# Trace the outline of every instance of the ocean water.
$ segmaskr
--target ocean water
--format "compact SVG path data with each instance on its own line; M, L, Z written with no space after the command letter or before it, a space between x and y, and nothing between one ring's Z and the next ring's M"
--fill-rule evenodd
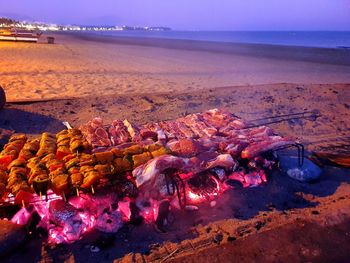
M98 34L113 36L141 37L152 38L179 39L205 41L225 42L234 43L244 43L267 44L279 45L296 46L318 47L331 48L350 48L350 31L112 31L108 31L106 32L95 32Z

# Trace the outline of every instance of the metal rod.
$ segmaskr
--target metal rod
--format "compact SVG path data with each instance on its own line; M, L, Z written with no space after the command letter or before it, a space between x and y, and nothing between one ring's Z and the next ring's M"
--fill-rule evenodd
M298 113L285 115L273 116L260 119L252 120L251 120L247 122L252 124L247 126L248 127L242 128L245 129L252 128L270 124L278 123L291 120L300 119L304 119L312 117L318 117L322 115L317 114L314 112L307 112L303 113ZM256 124L252 123L253 122L265 121L266 119L266 122L264 122ZM306 116L305 117L305 113L313 113L312 115ZM277 120L272 120L274 119L279 119ZM285 117L289 117L290 118L285 118ZM267 121L267 120L271 120L272 121ZM291 116L296 116L294 117ZM280 119L277 118L282 118Z
M299 167L303 166L304 162L305 154L305 149L303 144L299 143L293 143L295 144L286 145L288 146L283 146L277 149L275 149L275 151L279 151L285 149L292 148L290 147L295 147L297 149L298 159L298 165Z
M317 112L311 111L305 111L307 112L293 113L289 114L279 115L268 117L266 117L258 119L247 121L250 122L259 121L264 120L276 118L280 118L294 116L302 115L300 116L305 117L304 115L308 113L311 113L312 115L308 117L319 116L321 116L316 113Z

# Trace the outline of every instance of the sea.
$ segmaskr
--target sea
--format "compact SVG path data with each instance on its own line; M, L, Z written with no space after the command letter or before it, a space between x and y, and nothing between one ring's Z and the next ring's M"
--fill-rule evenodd
M350 31L179 31L172 30L168 31L113 31L95 32L98 34L113 36L138 37L145 38L177 39L186 40L211 41L217 42L240 43L269 44L275 45L298 46L329 48L339 48L350 49Z

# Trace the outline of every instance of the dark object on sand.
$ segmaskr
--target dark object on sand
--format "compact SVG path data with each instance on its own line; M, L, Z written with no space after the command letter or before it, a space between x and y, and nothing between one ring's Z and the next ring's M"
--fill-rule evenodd
M0 87L0 111L5 105L6 101L6 97L5 92L1 86Z
M34 42L38 42L38 40L41 36L42 32L35 30L31 30L12 27L14 28L4 28L0 29L0 40L3 41L11 41Z
M280 164L280 168L290 177L301 182L311 182L316 180L320 177L322 170L318 166L308 159L305 159L303 165L301 166L298 165L298 157L294 156L279 156Z
M350 153L338 153L320 152L316 152L314 153L313 153L310 159L311 159L316 163L322 166L326 165L342 167L346 168L350 168Z
M48 44L54 44L54 42L55 38L53 37L47 37L47 40Z
M26 234L24 228L9 221L4 220L0 220L0 256L4 255L15 249L24 241Z
M169 214L170 202L167 200L162 200L159 205L158 211L158 215L156 220L155 223L156 230L159 232L164 233L166 232L164 228L167 223L168 215Z

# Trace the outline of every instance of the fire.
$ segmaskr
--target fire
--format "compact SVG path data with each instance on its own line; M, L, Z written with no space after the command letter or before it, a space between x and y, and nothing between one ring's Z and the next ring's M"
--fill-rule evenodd
M124 200L126 201L122 201L118 202L118 211L119 211L123 214L125 221L128 221L129 220L131 216L130 203L128 199Z
M139 215L148 223L153 223L157 221L159 204L162 200L151 199L146 199L140 195L136 200L132 200L128 197L121 199L114 199L112 194L98 195L100 196L81 193L79 196L70 198L68 202L65 202L62 197L55 194L49 190L47 200L34 194L31 204L19 210L11 221L20 225L25 225L29 220L33 213L37 212L41 218L38 227L45 229L48 233L48 242L57 244L62 243L71 243L79 239L86 233L94 229L97 229L104 232L117 232L125 222L129 222L132 217L131 202L136 205ZM202 174L194 178L193 173L181 174L184 186L185 203L190 204L198 204L210 201L216 198L226 191L230 187L224 180L220 180L210 173ZM226 179L236 180L242 183L243 187L252 186L256 186L262 183L266 182L266 176L263 170L248 173L240 172L235 172L229 175ZM180 209L179 195L176 193L166 198L170 204L170 209Z
M216 186L214 190L212 192L204 194L197 194L190 190L189 190L186 192L187 198L190 204L196 204L211 200L215 198L224 192L227 188L225 188L223 184L216 178L213 176L210 178L215 182ZM189 189L189 187L186 188Z

